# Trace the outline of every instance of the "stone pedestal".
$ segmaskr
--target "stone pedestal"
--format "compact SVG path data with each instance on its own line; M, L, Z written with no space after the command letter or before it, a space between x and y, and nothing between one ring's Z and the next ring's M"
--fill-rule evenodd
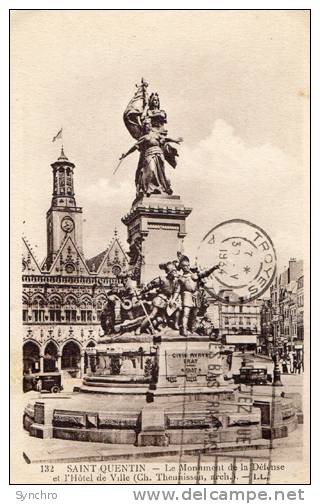
M30 435L34 437L45 439L53 437L53 427L52 423L53 417L53 412L54 408L44 402L36 401L34 408L34 422L30 427Z
M271 396L271 397L263 399L259 397L255 398L253 405L261 410L262 437L266 439L275 439L287 437L289 433L297 427L298 421L296 412L296 408L293 403L292 399L284 399L280 397Z
M205 336L196 335L187 337L180 336L178 331L168 330L165 334L154 336L147 334L136 335L132 334L127 334L104 338L104 342L97 345L97 368L95 372L83 378L83 385L79 388L83 392L88 392L137 396L145 395L146 403L156 402L161 408L161 402L166 403L179 401L183 397L187 401L206 399L229 400L234 398L234 391L236 387L232 381L226 381L224 377L228 374L229 366L221 344L210 340Z
M152 378L152 371L156 357L156 349L154 345L152 335L137 335L131 334L104 338L104 343L99 343L96 347L96 356L97 366L95 372L84 377L83 384L79 389L83 392L87 392L137 396L146 395Z
M221 352L222 348L220 343L209 341L207 337L202 337L197 335L185 338L178 335L168 335L161 338L161 342L158 346L157 362L158 364L158 378L153 390L149 390L149 401L152 395L153 401L162 398L166 401L176 400L179 396L184 398L187 401L197 399L204 399L209 395L212 399L215 396L220 399L232 398L235 386L232 383L225 381L224 377L228 370L228 366L225 355Z
M145 284L160 275L159 264L171 260L176 259L176 252L182 250L182 241L186 234L186 226L185 222L192 209L185 207L179 196L159 195L152 195L149 197L143 196L138 198L133 202L131 210L121 221L127 226L128 234L128 241L131 249L133 247L137 254L132 266L139 270L138 279L138 283Z
M138 446L169 446L169 438L166 432L166 428L165 415L164 409L157 407L153 404L149 404L142 409L141 414L141 430L137 438L137 442Z

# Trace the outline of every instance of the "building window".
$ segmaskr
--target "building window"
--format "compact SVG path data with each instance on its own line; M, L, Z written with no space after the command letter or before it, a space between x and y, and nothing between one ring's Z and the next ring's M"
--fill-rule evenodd
M303 277L302 277L298 279L298 289L303 288Z
M304 330L303 326L299 326L297 332L297 337L299 340L303 340L303 336L304 334L303 335Z
M23 322L27 322L28 320L28 311L27 309L23 309Z
M68 322L75 322L76 320L76 310L65 310L65 315L67 323Z
M243 325L243 318L241 317L239 317L239 325ZM242 308L241 306L240 308Z
M42 322L45 320L44 301L43 299L38 296L34 299L33 298L32 307L32 320L35 322Z
M49 301L49 320L52 322L61 322L61 300L58 296L54 295Z
M45 311L43 310L32 310L32 313L33 317L32 317L34 322L43 322L45 317Z
M92 311L90 310L81 310L81 322L92 322Z
M229 325L229 319L227 318L225 318L225 324L226 326Z
M97 320L100 320L101 313L105 304L107 300L106 298L102 297L97 300L96 305Z
M49 310L49 320L53 322L61 322L61 310Z

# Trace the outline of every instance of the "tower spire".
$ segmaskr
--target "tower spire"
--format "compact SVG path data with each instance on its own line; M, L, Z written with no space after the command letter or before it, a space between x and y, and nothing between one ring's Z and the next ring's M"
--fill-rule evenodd
M61 245L65 239L66 235L70 235L77 246L80 253L82 253L82 209L76 205L74 189L74 182L73 178L75 165L67 158L62 145L60 154L57 160L51 164L53 176L53 188L51 206L47 213L47 264L51 264L59 250Z
M61 147L61 152L59 157L58 160L58 161L63 160L69 161L68 160L68 159L64 152L64 148L63 143Z

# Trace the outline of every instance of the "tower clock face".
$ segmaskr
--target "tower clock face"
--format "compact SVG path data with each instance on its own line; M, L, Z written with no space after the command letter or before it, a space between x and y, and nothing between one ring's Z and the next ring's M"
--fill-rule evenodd
M74 228L74 222L71 217L65 216L67 217L64 217L61 223L61 226L62 230L68 233L72 232Z

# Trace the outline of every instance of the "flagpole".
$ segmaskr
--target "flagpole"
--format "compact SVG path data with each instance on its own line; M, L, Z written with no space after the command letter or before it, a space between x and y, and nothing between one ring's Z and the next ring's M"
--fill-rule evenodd
M62 139L62 145L63 143L63 127L61 127L57 134L53 137L52 142L54 142L59 139Z

